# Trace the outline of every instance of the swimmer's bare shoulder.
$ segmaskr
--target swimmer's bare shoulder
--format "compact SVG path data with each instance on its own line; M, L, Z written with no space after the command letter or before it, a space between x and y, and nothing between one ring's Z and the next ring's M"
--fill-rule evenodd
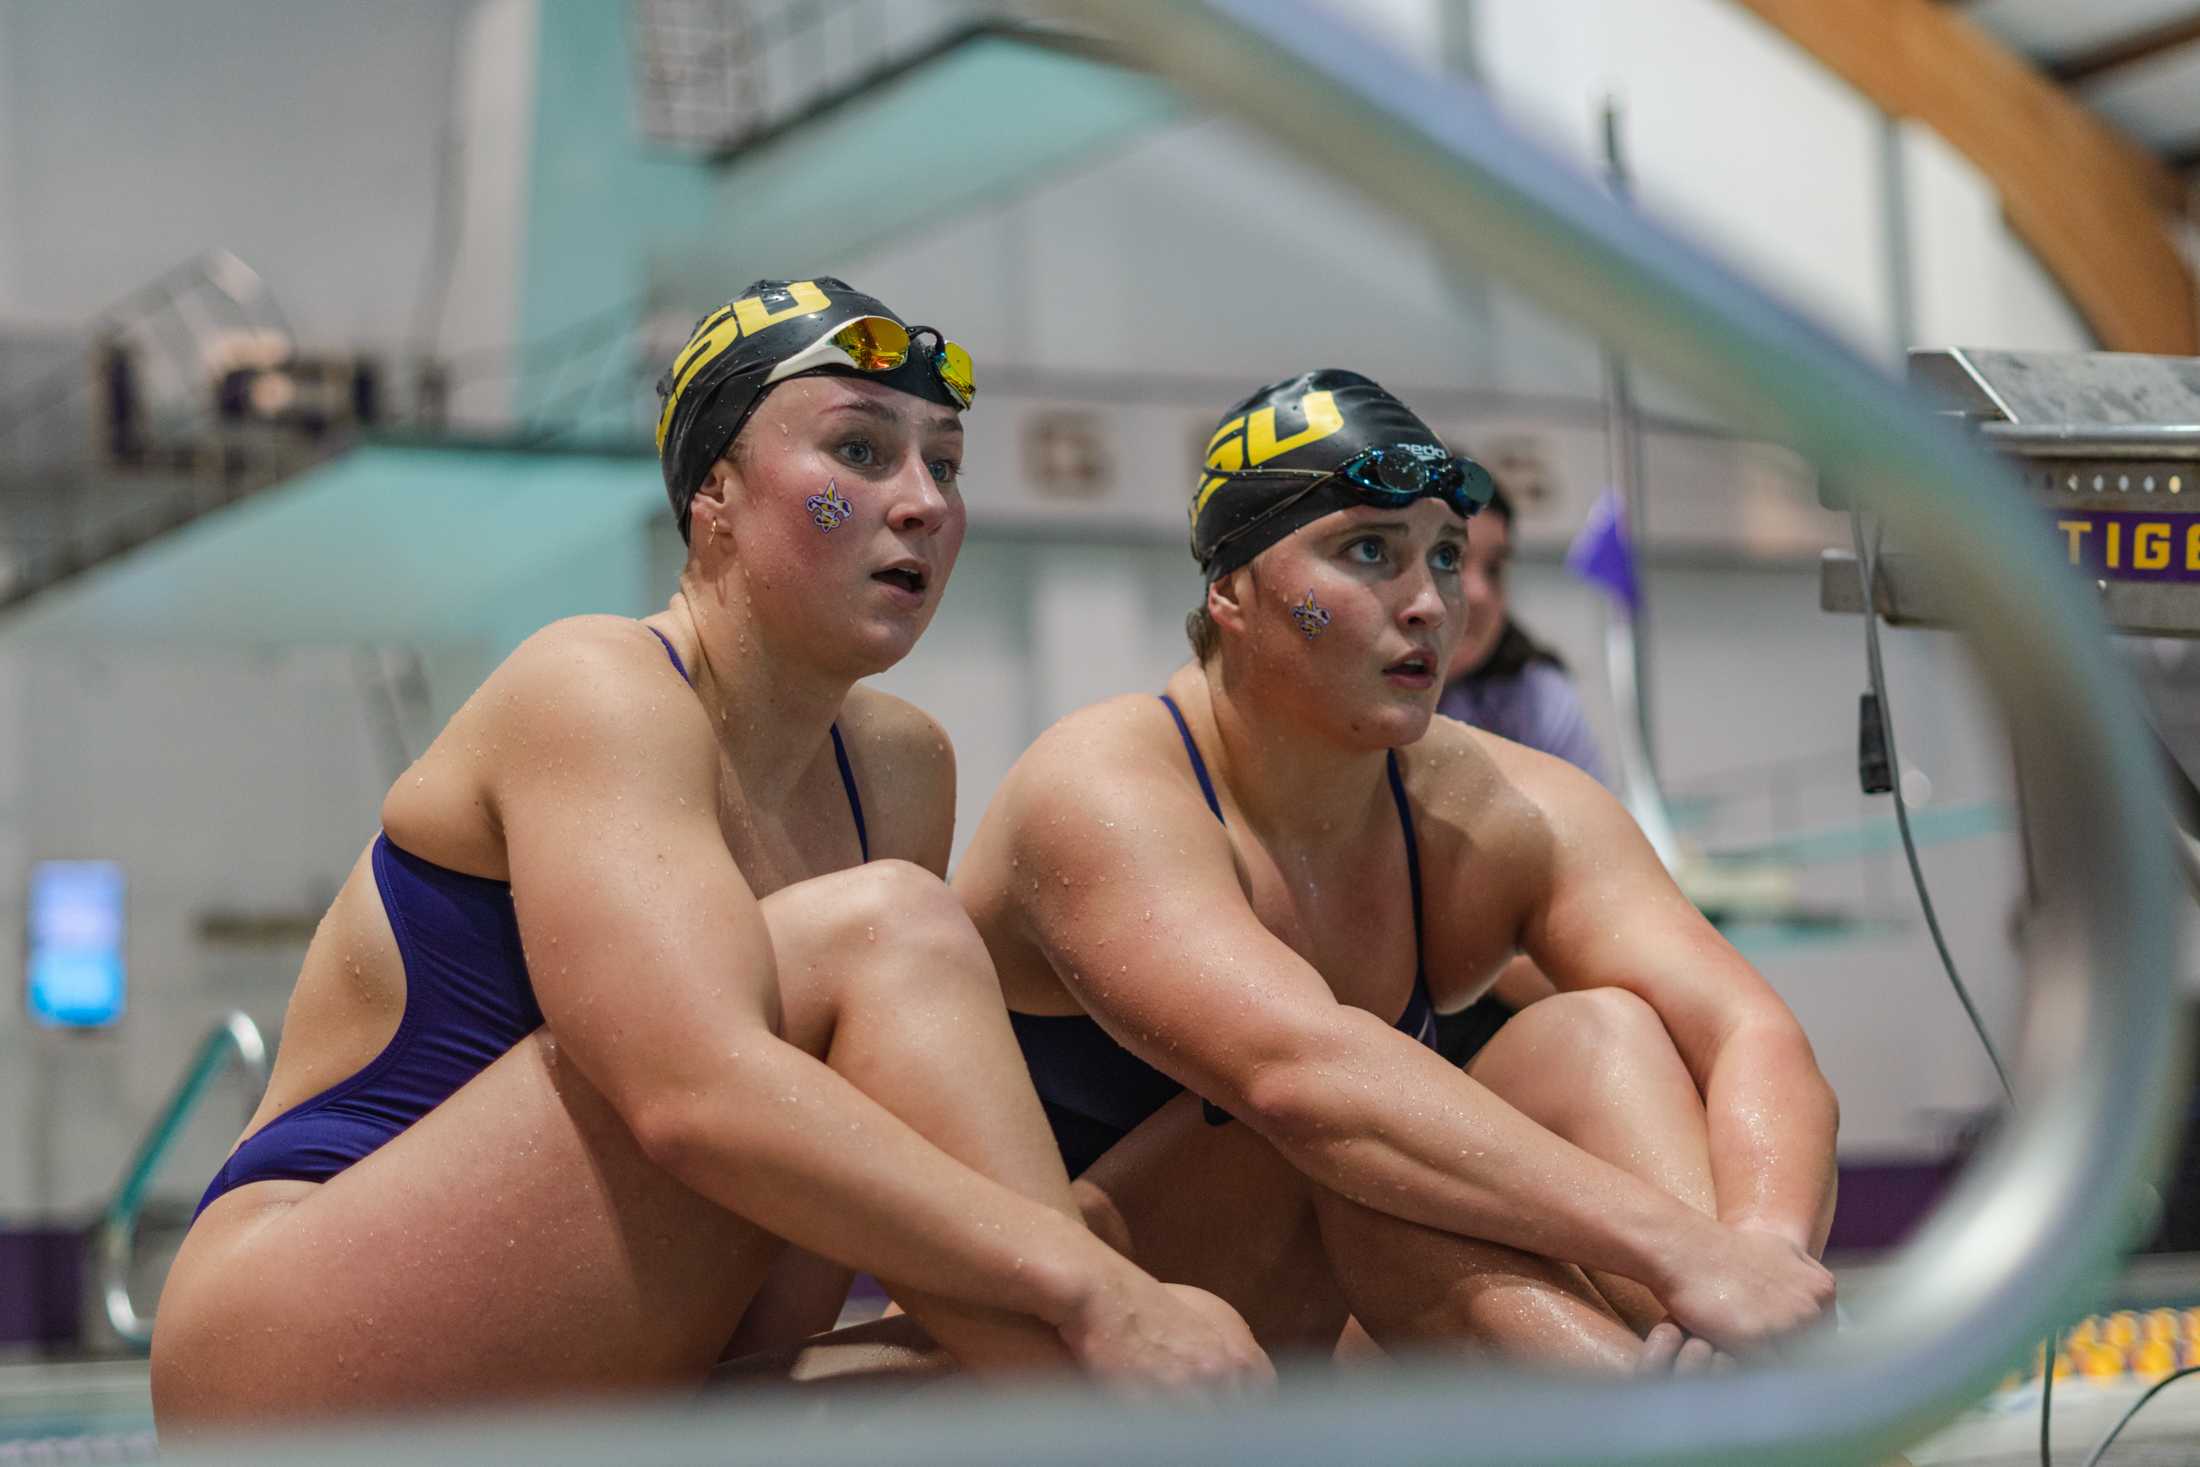
M1223 828L1208 810L1174 724L1162 702L1150 695L1134 694L1110 698L1064 717L1040 736L1013 767L992 803L966 864L983 856L1033 861L1072 880L1109 879L1131 865L1156 869L1158 853L1168 852L1167 866L1214 865L1234 884L1234 870Z
M906 859L944 877L953 839L956 793L955 749L942 725L923 710L893 694L859 684L850 690L838 720L864 807L872 859Z
M1599 783L1566 761L1439 714L1421 740L1402 752L1408 790L1417 811L1470 832L1481 851L1501 851L1516 861L1610 809L1619 808Z
M1028 798L1053 793L1073 803L1082 797L1103 795L1108 787L1124 780L1138 780L1180 772L1187 787L1197 796L1196 780L1166 707L1151 694L1126 694L1104 700L1063 717L1044 732L1018 761L1009 778L1020 809ZM1049 801L1049 814L1060 813Z
M1572 863L1566 858L1610 812L1625 815L1598 783L1563 760L1440 715L1420 741L1400 752L1422 852L1427 918L1427 965L1438 1006L1448 1010L1477 995L1528 939L1528 926Z
M1241 1117L1263 1114L1255 1089L1272 1059L1320 1032L1339 1006L1327 980L1264 925L1249 899L1228 828L1210 812L1168 709L1152 695L1132 695L1095 705L1057 723L1029 749L1005 782L958 873L957 890L995 952L1010 1007L1036 1013L1084 1012L1134 1055ZM1247 975L1257 975L1259 1003L1247 1004Z
M1562 759L1441 717L1409 756L1408 784L1417 809L1429 812L1435 855L1429 864L1431 939L1443 957L1481 958L1476 944L1494 929L1534 959L1561 988L1617 983L1649 996L1646 974L1656 967L1646 953L1701 953L1722 945L1673 882L1632 816L1598 781Z
M482 683L385 799L382 823L399 845L457 868L506 879L504 802L512 798L557 798L562 782L626 778L690 788L698 814L712 810L716 772L715 740L707 717L650 629L635 620L608 615L575 617L553 623L529 637Z

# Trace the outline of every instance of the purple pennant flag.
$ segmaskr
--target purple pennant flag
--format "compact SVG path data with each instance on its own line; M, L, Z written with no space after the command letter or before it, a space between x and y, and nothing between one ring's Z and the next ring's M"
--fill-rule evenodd
M1608 488L1593 505L1589 516L1568 550L1565 563L1572 572L1601 587L1632 616L1639 610L1640 602L1632 547L1626 528L1623 502L1617 490Z

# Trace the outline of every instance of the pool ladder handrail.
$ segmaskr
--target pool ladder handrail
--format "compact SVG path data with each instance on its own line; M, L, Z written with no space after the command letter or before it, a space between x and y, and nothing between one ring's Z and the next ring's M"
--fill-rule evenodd
M138 1226L152 1181L211 1084L232 1063L251 1080L244 1107L247 1124L264 1096L269 1077L267 1048L259 1027L246 1013L232 1009L221 1017L204 1036L191 1062L139 1146L97 1225L95 1245L99 1281L108 1324L125 1343L140 1349L150 1347L153 1317L139 1312L131 1298L129 1274L135 1259Z

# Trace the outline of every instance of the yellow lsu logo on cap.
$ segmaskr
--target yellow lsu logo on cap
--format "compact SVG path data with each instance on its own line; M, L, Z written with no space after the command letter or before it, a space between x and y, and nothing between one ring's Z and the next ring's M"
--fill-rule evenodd
M798 281L784 288L789 303L776 310L767 308L761 295L740 298L705 318L674 362L672 389L667 393L656 432L656 446L661 453L673 414L682 393L701 369L744 335L751 335L783 320L827 309L831 301L813 281Z
M1281 441L1276 436L1276 408L1270 407L1227 421L1217 429L1208 444L1205 467L1228 474L1255 467L1288 451L1323 439L1343 429L1344 422L1330 391L1313 391L1302 396L1298 405L1306 427ZM1227 480L1221 476L1204 477L1190 511L1194 521L1214 491Z

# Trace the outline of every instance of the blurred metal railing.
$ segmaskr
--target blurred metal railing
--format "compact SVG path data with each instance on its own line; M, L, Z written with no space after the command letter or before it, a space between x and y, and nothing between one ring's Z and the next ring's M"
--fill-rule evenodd
M487 1454L548 1464L685 1462L975 1464L1258 1461L1277 1467L1335 1461L1679 1464L1862 1461L1899 1449L1974 1398L2102 1283L2182 1092L2172 1082L2173 868L2164 855L2163 791L2124 676L2102 651L2102 626L1994 468L1832 339L1512 132L1482 98L1295 0L1154 0L1135 6L1062 1L1145 64L1258 125L1302 160L1329 171L1422 228L1448 256L1493 270L1813 460L1939 556L1980 667L2028 754L2063 773L2035 813L2053 843L2042 854L2017 1110L1944 1205L1865 1297L1851 1300L1852 1328L1797 1343L1769 1365L1663 1382L1554 1380L1430 1361L1293 1383L1275 1398L1210 1409L1130 1405L1074 1390L1020 1394L954 1389L886 1404L745 1401L719 1409L410 1428L222 1453L224 1462L472 1461Z
M199 254L159 274L112 303L81 330L90 340L134 347L140 360L139 387L151 411L190 399L207 363L220 359L280 361L296 346L286 314L256 271L232 253L218 249ZM22 454L54 412L93 388L86 364L74 362L0 398L0 443ZM69 457L88 445L68 443L50 457Z
M233 1064L249 1081L243 1107L246 1124L264 1096L269 1074L267 1049L257 1024L241 1011L229 1011L209 1030L184 1073L141 1142L97 1226L93 1249L106 1318L122 1341L142 1349L151 1345L152 1315L138 1312L129 1289L138 1225L152 1181L213 1082Z
M654 141L723 157L914 65L990 27L993 21L984 7L950 0L634 0L641 126Z
M75 331L58 364L0 392L0 607L8 606L291 471L301 458L294 443L225 430L216 389L231 376L272 369L295 359L296 346L287 316L259 275L232 253L215 249L187 260L124 295Z

